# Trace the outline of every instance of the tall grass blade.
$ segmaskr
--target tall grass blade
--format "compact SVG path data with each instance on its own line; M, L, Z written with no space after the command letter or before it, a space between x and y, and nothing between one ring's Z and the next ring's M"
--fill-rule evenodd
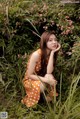
M29 19L24 19L29 22L36 32L39 34L38 30L36 28Z

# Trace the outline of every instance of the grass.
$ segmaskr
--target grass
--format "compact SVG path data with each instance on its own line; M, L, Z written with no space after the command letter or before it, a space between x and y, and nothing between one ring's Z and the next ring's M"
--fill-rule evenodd
M2 95L0 99L2 103L0 107L1 112L3 111L7 111L8 113L9 118L7 119L80 119L80 102L79 98L80 99L79 93L80 87L79 89L78 83L80 79L80 74L75 77L74 75L71 85L72 86L70 86L68 95L66 96L66 100L63 102L61 102L61 92L57 101L55 97L55 95L53 100L52 103L48 103L48 101L45 105L44 103L40 105L40 104L37 105L33 108L28 108L24 105L22 105L20 101L21 100L20 93L19 96L16 89L14 92L10 92L10 95L8 91L7 93L7 89L6 92L3 94L5 95L1 94ZM61 80L60 89L61 90L62 81ZM2 92L4 92L3 90ZM4 98L4 102L3 100Z

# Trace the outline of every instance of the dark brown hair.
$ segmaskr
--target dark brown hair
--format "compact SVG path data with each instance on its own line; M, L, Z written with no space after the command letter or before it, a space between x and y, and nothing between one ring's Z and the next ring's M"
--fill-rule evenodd
M46 45L48 41L50 36L53 34L55 35L53 31L48 32L47 30L46 32L44 32L41 36L40 44L40 48L42 53L41 54L41 71L40 71L43 76L46 74L47 70L47 63L46 65L47 59L49 56L47 56L47 45ZM53 59L54 57L54 64L53 64L54 66L57 58L57 52L55 53Z

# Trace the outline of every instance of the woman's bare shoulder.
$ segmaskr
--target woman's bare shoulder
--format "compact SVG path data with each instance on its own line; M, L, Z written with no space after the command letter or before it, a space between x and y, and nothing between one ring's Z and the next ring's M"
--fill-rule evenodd
M32 59L36 61L38 61L40 57L40 53L39 55L38 50L37 50L32 53L31 58Z

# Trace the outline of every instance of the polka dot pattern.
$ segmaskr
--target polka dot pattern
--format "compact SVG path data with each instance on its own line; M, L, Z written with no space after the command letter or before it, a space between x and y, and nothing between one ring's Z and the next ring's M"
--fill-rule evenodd
M23 99L22 102L28 107L30 107L38 103L39 99L40 99L40 81L36 81L36 80L35 81L34 80L28 80L26 81L25 79L23 82L24 82L24 87L25 87L26 93L27 95ZM25 82L26 82L26 85L25 85ZM27 85L27 86L26 85ZM30 85L30 86L29 86Z

